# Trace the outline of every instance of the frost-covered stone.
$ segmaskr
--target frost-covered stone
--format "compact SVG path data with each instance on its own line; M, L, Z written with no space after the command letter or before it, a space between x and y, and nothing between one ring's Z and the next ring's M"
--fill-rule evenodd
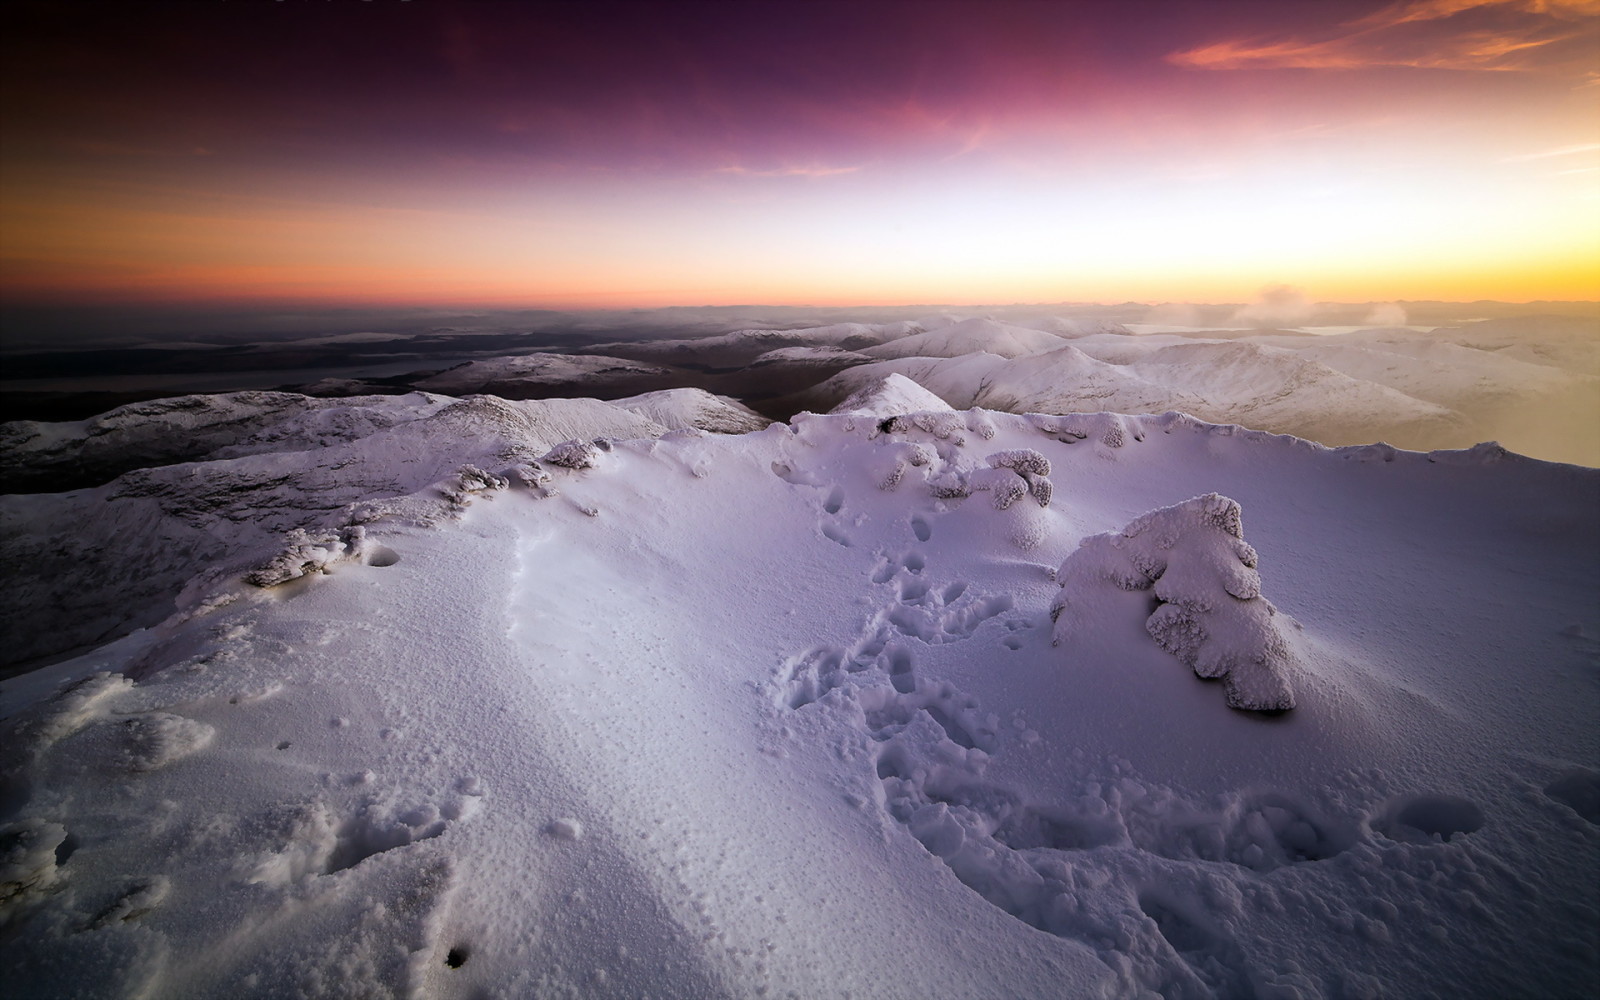
M970 496L971 489L963 476L957 470L947 470L929 478L928 484L931 495L938 499L958 499Z
M909 468L924 468L933 465L937 458L936 454L926 446L914 444L896 444L889 449L890 455L878 487L886 492L896 490Z
M453 512L458 514L466 509L474 498L509 488L508 478L490 473L474 465L468 464L460 467L454 477L440 485L440 491L450 505Z
M940 440L949 441L958 445L965 443L961 433L967 429L961 414L948 408L940 410L928 410L892 416L881 421L879 427L883 433L904 433L914 430L920 430Z
M564 468L576 470L592 468L598 464L604 451L610 450L609 444L603 449L595 442L589 442L578 440L568 440L557 445L540 458L541 462Z
M997 510L1006 510L1014 503L1030 493L1028 483L1014 470L1007 468L990 468L977 470L969 476L967 483L972 491L987 491L991 493L994 505Z
M285 548L265 564L245 575L245 581L257 587L268 588L316 572L326 572L331 564L349 554L347 544L335 533L327 532L312 534L299 527L287 532Z
M456 479L460 490L468 493L483 492L504 489L509 486L508 480L500 476L489 473L473 465L468 464L461 467L458 471Z
M1042 454L1031 449L1018 449L990 455L987 460L989 468L975 471L968 478L966 484L970 491L990 491L997 510L1005 510L1024 496L1032 495L1040 507L1049 507L1053 493L1052 483L1046 478L1050 472L1050 463Z
M559 495L559 491L552 484L553 475L538 460L530 460L511 467L504 473L505 479L519 483L537 497L543 499L551 498Z
M1161 603L1145 623L1148 633L1163 648L1191 667L1198 676L1224 680L1229 707L1261 711L1285 711L1296 704L1289 680L1294 658L1275 621L1276 609L1262 597L1255 550L1243 538L1241 509L1234 500L1212 493L1142 515L1121 531L1087 537L1057 570L1061 589L1052 607L1056 645L1088 626L1075 599L1085 590L1108 583L1125 590L1152 590Z
M1047 458L1033 449L1017 449L989 455L986 462L993 468L1006 468L1013 469L1020 475L1049 476L1052 469Z
M988 411L980 407L974 407L966 411L966 425L969 430L983 440L992 440L997 432L996 426Z

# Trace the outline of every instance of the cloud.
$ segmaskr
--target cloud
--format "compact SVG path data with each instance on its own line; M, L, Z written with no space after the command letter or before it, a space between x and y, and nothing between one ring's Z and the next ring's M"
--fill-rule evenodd
M1140 321L1144 325L1179 327L1195 327L1201 325L1200 312L1194 305L1186 303L1164 303L1151 307Z
M1407 311L1397 303L1383 303L1375 305L1363 320L1364 324L1377 327L1396 327L1405 325L1407 318Z
M742 176L769 178L782 177L799 177L814 178L836 176L854 173L863 169L861 165L838 167L817 165L803 166L785 166L768 169L752 169L735 164L716 168L714 172Z
M1489 71L1556 71L1583 76L1592 71L1594 45L1600 36L1600 0L1402 0L1358 19L1330 26L1310 37L1230 39L1167 55L1167 61L1186 68L1208 70L1275 69L1285 68L1349 70L1388 67Z
M1522 162L1578 154L1600 150L1600 143L1586 143L1566 146L1553 149L1503 158L1500 162Z
M1228 323L1257 328L1275 328L1300 326L1310 320L1315 308L1302 289L1286 285L1269 285L1261 290L1255 301L1237 310L1230 319Z

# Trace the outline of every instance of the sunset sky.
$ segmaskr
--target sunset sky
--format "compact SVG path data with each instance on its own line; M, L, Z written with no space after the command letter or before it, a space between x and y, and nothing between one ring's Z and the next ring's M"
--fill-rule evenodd
M185 4L13 5L5 16L0 164L0 301L13 304L84 303L390 304L565 308L753 303L1248 301L1265 285L1290 284L1323 301L1600 299L1600 0L1221 0L1023 3L454 3L441 0L217 0Z

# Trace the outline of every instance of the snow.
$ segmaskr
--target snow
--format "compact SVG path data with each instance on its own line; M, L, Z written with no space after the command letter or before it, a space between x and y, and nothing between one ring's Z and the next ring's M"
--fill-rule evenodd
M1 497L17 645L81 654L3 682L0 823L0 976L29 995L713 997L1585 995L1600 969L1599 699L1593 681L1600 628L1600 471L1527 459L1495 446L1423 454L1380 445L1338 449L1177 413L1024 415L930 405L892 375L861 405L736 436L681 429L596 400L291 400L229 433L243 452L130 470L81 491ZM243 577L286 551L312 571L263 587ZM318 430L323 404L377 408L389 419ZM1263 677L1292 685L1292 711L1263 709Z
M1011 325L985 318L977 317L909 336L894 339L880 346L865 348L862 353L882 359L913 357L953 357L980 352L1011 358L1048 351L1063 346L1063 339L1051 333Z
M772 361L779 359L772 352L786 348L833 349L843 351L856 351L921 331L925 328L911 320L876 324L849 322L791 330L771 329L746 329L719 335L690 339L667 339L594 345L594 350L625 352L629 355L672 363L686 363L719 366L749 364L762 358ZM815 355L800 360L815 364Z
M760 353L750 363L751 367L776 364L825 366L844 364L865 364L876 360L872 356L835 347L819 347L798 346L778 348Z
M1151 591L1159 603L1144 624L1156 643L1191 667L1197 676L1224 680L1229 707L1259 711L1287 711L1296 704L1288 676L1293 669L1293 654L1275 619L1277 610L1262 597L1256 550L1244 541L1239 503L1214 493L1142 515L1123 530L1086 537L1056 572L1063 589L1052 604L1053 642L1058 645L1090 627L1103 612L1095 600L1094 588L1105 583L1125 591Z
M38 436L58 443L41 461L59 477L69 467L95 487L61 494L13 495L0 500L0 555L8 569L10 613L0 625L0 661L9 665L102 642L127 628L152 626L173 612L173 601L201 571L223 574L257 571L279 556L295 567L328 561L312 552L302 559L287 550L306 543L285 534L297 528L312 533L314 550L367 519L401 515L426 522L447 514L461 485L454 477L468 463L500 473L571 439L658 437L668 429L632 411L591 399L509 401L482 395L459 400L430 395L324 400L281 394L241 393L138 405L150 413L151 428L140 427L133 406L81 424L50 425ZM198 431L179 433L171 427L172 413L204 415ZM123 472L126 459L152 455L152 465ZM109 437L127 442L121 454L99 443ZM49 477L18 475L33 483Z
M952 407L917 383L897 373L890 373L878 377L862 385L832 409L837 413L852 413L882 417L890 417L927 412L951 411Z
M582 381L609 378L669 375L668 369L635 361L602 355L575 355L534 353L485 359L467 362L415 383L418 389L455 395L486 392L522 394L533 389Z
M672 430L696 428L710 432L738 434L762 429L772 422L736 400L695 388L674 388L611 400L612 405L640 414Z

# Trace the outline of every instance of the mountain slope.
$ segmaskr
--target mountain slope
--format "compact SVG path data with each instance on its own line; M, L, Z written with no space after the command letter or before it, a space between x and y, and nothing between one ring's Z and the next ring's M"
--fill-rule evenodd
M38 539L78 539L83 582L157 562L164 539L126 534L91 507L210 530L218 552L196 561L182 614L0 688L8 756L1 975L30 994L164 995L876 996L1580 995L1596 975L1600 752L1594 684L1600 472L1521 459L1491 447L1423 455L1377 446L1339 450L1184 418L942 412L905 420L810 415L739 438L691 432L553 449L529 410L480 398L366 437L358 460L341 446L219 460L135 477L149 495L66 494L32 506ZM1178 522L1140 517L1188 501L1225 513L1279 625L1297 707L1272 718L1235 710L1148 631L1153 593L1059 569L1092 536ZM361 534L327 545L307 576L262 589L207 565L248 565L267 537L325 513L309 497L336 485L361 514ZM1082 609L1065 635L1050 620L1064 593Z

